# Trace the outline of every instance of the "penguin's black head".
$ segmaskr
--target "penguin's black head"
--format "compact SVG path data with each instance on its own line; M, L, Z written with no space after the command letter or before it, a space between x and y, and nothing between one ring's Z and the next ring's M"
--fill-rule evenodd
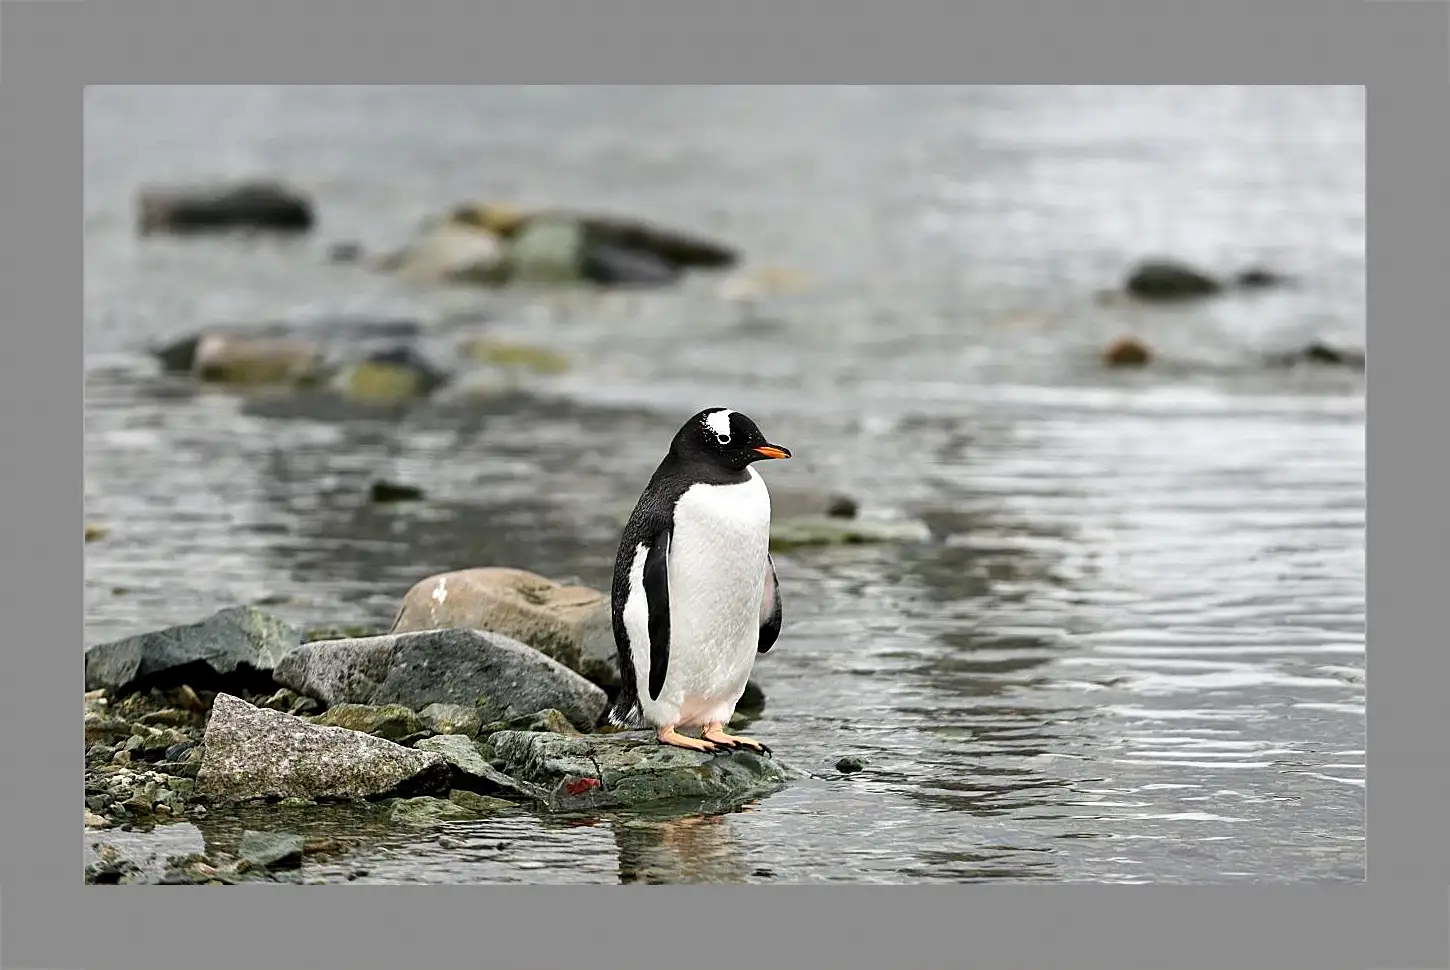
M766 439L752 419L745 415L726 408L710 408L700 412L687 421L676 434L670 450L675 455L738 471L761 459L784 459L792 457L789 450Z

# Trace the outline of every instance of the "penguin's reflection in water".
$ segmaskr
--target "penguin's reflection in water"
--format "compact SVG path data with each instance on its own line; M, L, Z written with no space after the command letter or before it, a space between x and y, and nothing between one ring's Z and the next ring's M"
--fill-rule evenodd
M751 880L753 870L733 832L731 814L710 814L667 819L621 818L612 823L619 861L619 879L621 884L740 883Z

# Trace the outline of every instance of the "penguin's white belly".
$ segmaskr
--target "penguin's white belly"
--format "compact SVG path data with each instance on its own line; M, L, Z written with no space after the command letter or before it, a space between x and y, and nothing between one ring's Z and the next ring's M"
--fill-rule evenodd
M640 694L645 712L653 722L691 727L728 719L743 691L758 652L761 601L764 593L770 526L770 499L764 480L751 468L749 482L731 485L693 485L677 503L667 565L671 621L669 664L659 700L650 701L646 687Z

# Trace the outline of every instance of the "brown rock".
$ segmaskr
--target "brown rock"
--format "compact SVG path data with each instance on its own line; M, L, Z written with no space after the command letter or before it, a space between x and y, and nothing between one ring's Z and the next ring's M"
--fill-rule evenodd
M391 631L395 633L454 628L464 628L499 633L526 644L603 687L616 686L619 682L608 595L588 587L561 585L545 577L523 570L510 568L475 568L432 576L416 584L407 594Z
M1146 365L1151 360L1151 352L1145 343L1133 336L1125 336L1117 339L1102 353L1102 362L1109 367L1134 367Z

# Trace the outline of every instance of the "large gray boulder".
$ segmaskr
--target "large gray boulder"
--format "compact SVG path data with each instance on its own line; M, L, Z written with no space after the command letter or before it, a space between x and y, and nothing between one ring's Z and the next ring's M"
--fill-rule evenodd
M562 584L523 569L493 567L465 569L431 576L415 584L405 596L391 632L399 633L452 628L468 628L499 633L528 645L603 687L618 686L619 674L607 594L588 587Z
M502 634L469 629L442 629L354 639L322 641L303 645L279 664L273 674L279 683L331 705L347 703L375 705L400 704L416 712L433 704L453 704L476 707L483 723L527 715L550 707L561 711L578 729L589 730L596 724L608 701L605 692L578 674L536 650Z
M517 781L547 793L540 800L552 811L679 805L715 810L734 806L772 793L807 775L775 759L746 751L708 754L663 745L646 733L582 736L568 736L550 733L509 731L490 735L480 746L490 764Z
M299 630L251 606L228 608L198 623L172 627L90 647L85 652L85 690L105 689L112 698L152 687L189 685L196 689L229 688L238 690L270 684L269 673L279 661L302 644Z
M257 707L224 693L216 695L204 738L204 756L196 779L198 792L223 802L265 798L302 798L312 800L350 800L446 791L450 772L446 761L436 753L410 749L386 740L341 727L313 725L295 716Z

